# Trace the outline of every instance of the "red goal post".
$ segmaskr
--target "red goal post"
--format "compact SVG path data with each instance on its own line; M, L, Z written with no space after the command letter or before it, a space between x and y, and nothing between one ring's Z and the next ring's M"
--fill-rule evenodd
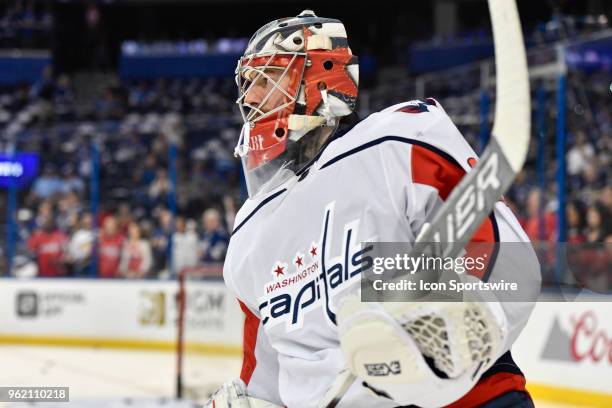
M185 367L185 355L187 351L186 342L186 320L188 293L188 282L192 280L197 280L201 281L208 280L218 280L222 278L223 263L211 263L193 267L185 268L180 271L177 276L178 281L177 306L178 311L177 322L176 363L176 397L180 399L184 398L199 399L203 396L189 384Z

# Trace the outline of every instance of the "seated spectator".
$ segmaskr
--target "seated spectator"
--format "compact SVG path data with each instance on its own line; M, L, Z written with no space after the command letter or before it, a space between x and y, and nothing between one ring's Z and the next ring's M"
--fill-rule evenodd
M86 275L90 272L93 246L95 242L95 234L93 230L93 218L91 213L84 213L80 216L78 228L70 238L67 248L67 260L71 267L73 276L81 276Z
M147 100L148 96L149 90L147 86L147 83L143 80L136 85L131 87L128 94L128 103L130 108L134 109L138 109L144 106Z
M95 111L98 119L102 120L113 119L121 119L125 114L124 105L120 94L120 90L109 85L104 91L102 98L100 98L95 102L96 107Z
M54 98L55 114L61 119L68 119L73 115L74 93L70 82L70 78L65 74L61 74L58 78L54 94Z
M137 173L140 177L138 178L138 182L143 185L149 185L155 180L157 164L155 154L150 154L145 157L144 162L142 167L138 166Z
M176 218L175 226L176 230L172 236L172 273L176 274L180 273L183 269L195 267L197 265L198 257L198 238L193 225L189 229L183 215Z
M223 262L229 241L229 237L227 233L221 225L221 216L218 210L211 208L205 211L202 216L203 230L203 234L199 244L200 248L200 260L203 262Z
M67 241L66 235L59 230L51 217L47 217L43 222L42 227L34 232L28 240L28 249L36 255L38 267L38 276L45 277L54 277L63 276L67 273L64 263L64 247Z
M62 169L63 182L62 187L62 193L73 192L80 196L84 193L85 189L85 185L83 180L76 174L73 164L66 164Z
M48 164L44 166L43 174L36 179L32 188L33 193L37 199L44 199L49 198L62 191L63 187L63 184L57 174L55 166L51 164Z
M158 169L157 172L156 177L153 181L149 187L149 197L153 203L165 202L168 194L170 190L170 182L168 178L167 173L165 169Z
M98 276L102 278L113 278L118 277L122 246L124 239L124 235L120 233L115 215L110 215L104 218L102 230L98 243Z
M152 264L152 254L151 247L148 241L142 238L139 225L135 222L131 222L128 227L128 238L124 241L121 255L120 270L121 275L130 278L145 278L150 271Z

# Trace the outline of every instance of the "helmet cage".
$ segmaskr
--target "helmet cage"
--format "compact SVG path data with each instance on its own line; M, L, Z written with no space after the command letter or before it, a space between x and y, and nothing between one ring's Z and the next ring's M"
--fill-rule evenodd
M276 52L266 55L251 55L241 58L236 69L236 81L239 91L239 98L235 101L238 105L243 119L245 123L253 124L278 112L293 107L298 97L299 86L304 73L304 60L307 54L296 52ZM260 79L265 79L272 84L272 88L256 106L245 102L246 97L253 87ZM262 111L263 107L275 92L280 92L287 98L285 102L267 112ZM282 75L275 81L266 71L273 69L283 69ZM288 74L292 77L286 90L280 84Z

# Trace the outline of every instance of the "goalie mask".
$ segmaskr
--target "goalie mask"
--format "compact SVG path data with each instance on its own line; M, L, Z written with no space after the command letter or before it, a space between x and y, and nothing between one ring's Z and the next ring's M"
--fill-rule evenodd
M348 46L345 28L339 20L318 17L308 9L296 17L279 19L265 25L254 34L236 68L236 80L239 90L237 102L244 120L240 137L234 154L241 157L250 197L274 188L303 168L315 155L321 147L319 139L323 128L336 127L340 118L354 112L357 96L358 70L357 60Z

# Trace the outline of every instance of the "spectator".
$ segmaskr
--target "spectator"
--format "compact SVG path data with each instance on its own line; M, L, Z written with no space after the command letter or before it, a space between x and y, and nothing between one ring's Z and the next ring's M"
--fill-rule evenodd
M573 200L568 204L566 208L567 226L567 242L577 244L584 242L585 238L583 233L584 227L584 207L582 203L578 200Z
M609 214L604 206L600 203L596 203L588 207L586 218L587 223L586 234L586 240L590 243L597 243L604 242L611 232Z
M170 190L170 182L168 178L167 173L165 169L158 169L155 178L149 187L149 197L153 203L156 203L165 201Z
M44 168L42 175L35 180L33 187L33 193L37 199L43 199L50 198L56 194L62 191L63 185L58 176L56 170L55 166L51 164L47 164Z
M152 253L150 243L146 240L142 239L140 227L136 222L131 222L128 227L128 238L124 241L123 246L120 265L120 269L121 275L130 278L144 278L150 271L152 264Z
M55 90L55 82L53 78L53 69L50 65L46 65L43 70L41 77L37 81L33 83L30 89L30 95L33 99L37 98L48 99L52 96Z
M157 209L157 215L159 226L155 231L151 240L154 260L154 267L157 272L166 269L166 263L169 249L169 245L172 232L172 215L168 209Z
M117 221L114 215L110 215L104 218L102 232L99 239L98 246L98 276L104 278L114 278L118 276L122 245L123 245L124 237L118 229Z
M542 210L542 214L540 214L540 209L543 205L542 201L542 193L539 189L535 188L529 192L527 199L527 218L525 222L525 231L531 240L537 242L541 241L552 242L556 239L556 222L555 215L549 211Z
M66 119L71 118L74 101L74 93L70 82L70 78L65 74L63 74L58 77L54 95L55 114L61 119Z
M76 175L74 167L72 164L66 164L62 169L63 182L62 185L62 193L73 192L80 196L82 195L85 189L85 185L82 179Z
M38 274L42 277L54 277L66 275L66 269L64 263L64 249L67 239L66 235L59 230L51 217L47 217L43 222L43 226L32 234L28 241L28 248L36 255L38 267Z
M574 176L578 175L584 171L586 166L591 160L594 157L595 153L593 146L587 142L585 133L583 131L579 131L576 136L576 143L569 150L567 154L567 171L569 175Z
M150 154L144 159L144 163L141 177L139 182L144 185L149 185L155 180L157 164L155 155Z
M195 267L198 260L198 238L193 225L188 228L184 216L178 216L175 225L176 230L172 236L172 272L176 274L180 273L183 269L188 268Z
M225 222L229 231L232 231L234 226L236 211L235 201L231 195L224 195L222 201L224 209L225 218Z
M77 195L73 192L69 192L60 196L57 205L57 211L56 218L58 227L64 231L70 231L77 226L79 213L82 211L81 203Z
M96 101L96 111L98 119L102 120L113 119L119 119L125 114L123 105L117 90L110 86L105 89L103 97Z
M580 191L580 197L588 204L594 203L597 199L603 186L601 176L596 159L593 159L585 164L582 174L582 181Z
M88 274L91 268L92 252L93 246L95 242L95 234L93 230L93 218L91 213L83 213L80 217L78 228L69 240L67 251L67 259L70 263L72 270L72 274L76 276L80 276Z
M124 202L119 205L117 218L119 231L124 235L127 235L129 231L129 228L133 221L132 213L129 204Z
M204 232L200 244L200 259L204 262L223 262L229 241L228 235L221 225L221 216L218 210L211 208L203 212L202 220Z
M42 228L45 222L49 219L54 220L54 212L52 200L46 199L39 204L37 214L34 221L34 228Z

